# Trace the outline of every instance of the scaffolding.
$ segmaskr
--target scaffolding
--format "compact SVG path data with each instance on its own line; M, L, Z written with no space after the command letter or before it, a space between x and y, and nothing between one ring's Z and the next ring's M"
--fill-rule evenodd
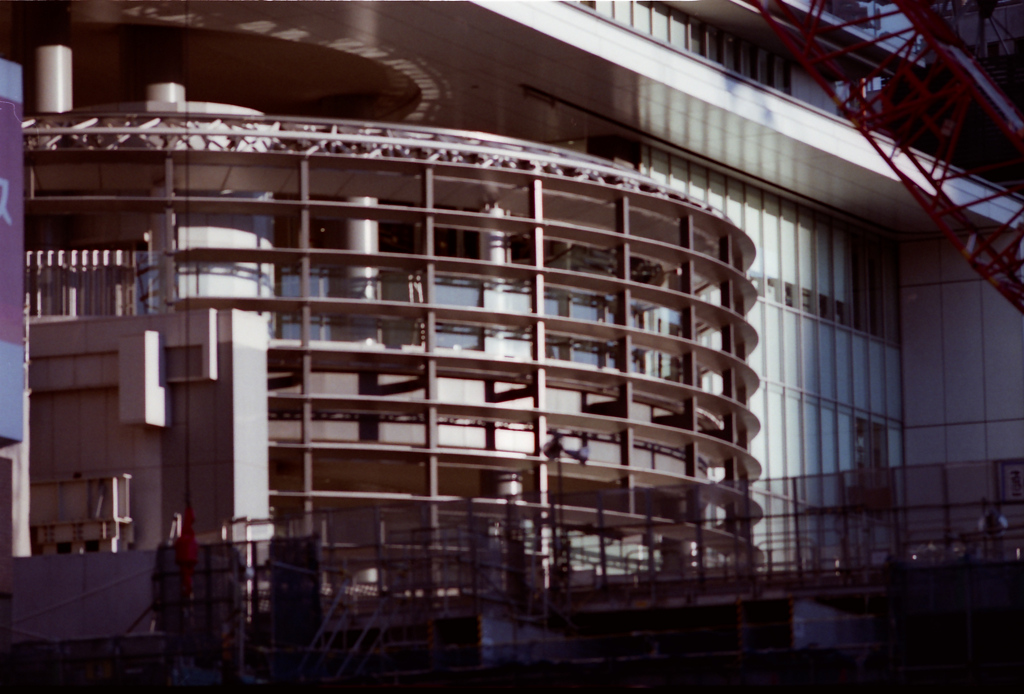
M978 478L991 464L858 471L753 484L740 480L713 485L605 490L540 498L417 500L401 504L323 510L271 522L226 525L223 545L203 547L193 597L182 600L171 550L161 556L154 581L161 629L175 635L219 633L230 668L280 681L359 681L383 677L415 677L543 663L585 663L592 659L697 658L704 666L723 658L732 666L771 657L776 666L795 654L825 660L815 665L821 673L857 672L887 682L934 670L920 655L927 619L963 624L969 617L930 614L922 590L980 591L961 575L966 566L998 566L1011 582L1021 578L1020 548L1024 545L1024 506L999 500L997 475ZM1023 607L1005 590L985 594L1006 596L1005 614L1017 615ZM979 659L966 645L963 658L943 661L964 666ZM977 633L959 639L986 654ZM1001 664L1019 673L1019 655ZM991 621L994 597L984 602ZM270 539L230 541L262 534ZM964 598L949 609L966 609Z

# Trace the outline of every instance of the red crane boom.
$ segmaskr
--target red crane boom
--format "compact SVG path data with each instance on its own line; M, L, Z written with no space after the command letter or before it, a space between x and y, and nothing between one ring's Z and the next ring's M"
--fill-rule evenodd
M879 14L840 18L831 13L840 0L808 0L790 3L777 0L755 0L761 13L796 59L834 100L840 112L869 140L941 231L957 247L974 269L1024 314L1024 283L1019 274L1024 261L1021 245L1024 232L1024 184L1017 170L1024 169L1024 117L926 0L892 0ZM999 162L970 163L972 157L963 155L981 133L1000 138ZM970 210L999 199L1002 217L993 228L991 220L984 220ZM1019 179L1001 186L957 185L975 177Z

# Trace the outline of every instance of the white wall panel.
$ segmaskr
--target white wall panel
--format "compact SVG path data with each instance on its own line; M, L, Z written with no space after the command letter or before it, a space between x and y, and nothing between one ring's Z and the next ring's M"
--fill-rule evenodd
M984 460L986 456L985 437L985 426L982 422L977 424L950 425L945 428L946 438L947 462L967 462Z
M903 323L903 335L902 356L904 399L904 423L906 427L944 424L945 387L943 373L941 290L935 285L901 289L901 311Z
M945 419L947 423L979 422L984 416L984 381L982 365L982 336L980 282L942 284L943 371L934 373L933 377L943 377L946 383L945 396Z
M899 248L899 269L901 286L907 286L925 284L933 284L939 281L941 272L940 255L940 245L949 243L943 239L927 241L900 243Z
M927 427L904 428L905 445L904 454L906 465L923 465L946 462L946 441L944 427L940 426Z
M998 420L1024 418L1024 322L1013 306L992 287L980 282L981 288L984 352L985 419ZM1020 453L1014 455L1024 455L1024 440L1019 440Z
M992 422L986 422L986 458L996 460L1000 459L1024 457L1024 418L1006 421Z

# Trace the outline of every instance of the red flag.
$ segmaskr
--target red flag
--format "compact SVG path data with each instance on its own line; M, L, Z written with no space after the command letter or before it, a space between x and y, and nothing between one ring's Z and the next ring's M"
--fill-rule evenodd
M192 593L194 571L198 561L198 547L193 527L195 518L193 509L189 505L186 509L183 517L181 533L174 543L175 553L175 561L179 568L181 579L181 592L183 597L190 597Z

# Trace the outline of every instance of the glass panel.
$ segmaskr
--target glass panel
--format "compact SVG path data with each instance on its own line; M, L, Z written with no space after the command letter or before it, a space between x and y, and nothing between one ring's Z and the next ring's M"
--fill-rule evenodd
M821 471L825 474L830 474L837 471L836 464L836 414L831 405L824 404L820 410L821 424Z
M880 337L884 337L884 297L883 288L884 265L880 255L880 244L876 242L865 242L865 261L867 288L867 307L868 314L867 327L871 334Z
M786 398L786 456L787 460L786 467L788 476L797 476L803 474L802 436L803 422L799 397L793 394L788 394Z
M769 69L769 54L762 49L758 48L756 50L756 65L757 73L756 78L761 84L769 85L770 70ZM754 50L753 45L751 50Z
M888 432L888 458L890 467L897 467L902 465L902 433L900 429L896 427L889 427Z
M820 438L822 433L822 427L819 420L819 407L816 399L806 399L804 405L804 430L805 438L804 447L805 475L821 474Z
M689 194L696 199L702 201L706 200L708 181L706 168L695 164L691 163L689 167L690 171L690 187Z
M811 211L804 208L800 209L798 236L799 246L799 256L798 260L801 295L801 311L813 314L817 314L817 299L816 301L814 262L815 261L813 232Z
M780 332L780 307L765 304L765 328L763 342L766 353L767 369L767 377L770 381L782 383L782 361Z
M863 417L857 416L854 421L855 432L854 433L854 464L856 469L863 469L869 466L869 440L870 430L868 421Z
M527 282L483 281L483 307L487 309L500 312L521 313L530 313L532 309L532 299L531 288Z
M301 333L302 319L300 314L275 313L274 316L274 337L278 339L288 339L297 340L301 339Z
M797 387L801 385L799 340L798 335L798 317L793 311L784 311L783 315L785 372L784 376L786 385Z
M822 396L831 399L836 399L836 386L835 359L836 355L835 346L835 330L831 325L819 324L820 351L820 392Z
M885 338L892 342L898 342L900 338L899 331L899 298L897 245L883 240L883 257L885 265L885 274L884 278L885 286L884 304L885 320Z
M723 32L721 36L722 48L722 53L723 63L726 69L738 71L740 69L736 61L736 56L738 44L738 40L730 34Z
M833 253L834 301L834 313L836 322L850 326L852 317L849 306L849 289L847 280L848 250L848 237L842 229L836 228L833 233L833 244L832 249Z
M839 471L848 471L853 469L853 419L850 413L841 409L838 413L838 439Z
M686 15L676 10L672 10L671 13L670 39L672 44L682 49L688 49L687 41L688 37L688 24Z
M483 329L476 326L466 326L450 324L437 324L436 337L437 347L458 350L471 350L478 351L482 349L483 335Z
M714 209L724 212L725 204L725 190L726 184L724 175L715 171L711 171L708 202Z
M765 447L766 438L765 433L766 427L764 401L765 399L765 393L764 389L759 389L755 394L748 399L748 407L761 424L761 428L758 434L750 441L749 446L750 453L761 463L765 464L766 446Z
M639 2L635 2L633 8L633 26L640 31L650 34L651 28L651 3L647 0Z
M803 343L802 355L803 369L803 377L802 386L804 390L816 393L819 392L817 330L817 321L803 317L801 335Z
M437 304L470 307L480 307L482 303L482 284L481 280L446 277L437 277L435 284L435 296Z
M529 359L532 353L532 340L530 334L525 331L513 331L489 329L485 331L484 350L490 355L508 358Z
M686 192L689 178L687 163L686 160L676 157L671 157L671 173L669 183L670 187Z
M754 261L748 273L755 286L759 295L764 297L765 293L764 273L765 263L764 241L761 235L761 208L762 204L761 193L758 189L748 186L746 190L746 202L743 215L744 225L744 230L753 240L757 249Z
M705 50L703 55L709 59L716 62L721 63L720 50L720 40L718 30L714 27L705 24Z
M870 463L873 468L879 469L888 467L888 458L887 429L883 423L877 422L871 422L871 436Z
M816 224L815 238L817 246L817 274L818 312L821 317L830 320L834 318L832 299L832 264L830 256L831 243L832 239L827 220L819 214Z
M886 373L884 355L884 347L881 342L873 340L869 343L870 371L870 383L871 391L870 395L871 405L871 411L878 414L884 415L886 406L885 391Z
M279 297L299 297L301 294L301 268L297 265L277 265L274 273L275 279L275 295Z
M726 179L727 194L725 214L731 221L742 229L745 228L744 215L744 187L741 181L731 178Z
M900 350L894 348L886 348L886 392L888 417L896 419L902 419L901 398Z
M852 324L856 330L867 331L869 326L868 315L868 295L866 283L866 264L864 245L860 237L851 237L850 244L850 281L851 299L853 319Z
M651 158L651 170L649 174L654 180L662 184L668 185L670 168L669 157L668 153L659 149L652 149Z
M633 3L628 0L613 0L613 15L616 20L627 24L631 24L631 11Z
M779 218L780 210L778 197L765 193L764 200L763 235L764 269L766 280L766 297L773 301L782 302L782 290L780 282L779 259Z
M699 22L691 19L689 22L689 49L693 52L701 55L705 54L704 30L703 25Z
M610 0L597 0L594 4L594 9L601 14L611 17L614 13L613 7L615 3Z
M782 390L769 385L767 396L768 408L765 414L766 420L764 426L768 439L769 454L767 463L768 477L775 479L786 476L784 443L785 429L783 418L784 408Z
M853 365L854 405L859 409L865 410L869 409L868 390L870 377L868 359L867 339L859 335L853 335Z
M782 200L782 214L780 232L782 247L781 254L782 276L784 284L784 300L787 306L796 306L797 268L796 208L793 203L787 200Z
M754 370L760 378L764 376L764 350L763 348L764 340L760 339L756 347L748 355L747 362ZM757 332L760 337L765 335L764 327L762 323L762 318L764 314L764 305L762 301L757 301L748 314L747 319Z
M851 361L851 342L849 330L836 330L836 354L837 392L837 398L841 403L852 404L853 392L850 369Z
M670 10L664 3L658 2L654 3L652 19L652 33L654 37L664 41L668 41L670 37L669 30L669 18Z

